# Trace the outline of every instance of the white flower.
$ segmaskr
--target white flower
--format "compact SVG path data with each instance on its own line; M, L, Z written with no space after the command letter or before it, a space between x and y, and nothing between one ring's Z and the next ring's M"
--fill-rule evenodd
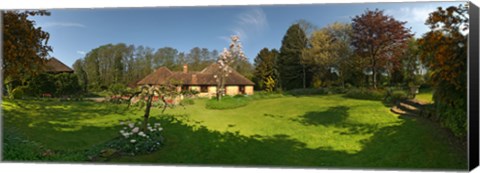
M134 125L133 123L129 123L128 125L131 129L132 127L133 129Z
M129 141L132 143L135 143L137 141L133 139Z
M139 132L139 128L138 127L134 127L136 128L132 129L132 132L135 133Z
M120 125L124 125L124 122L122 121L120 121Z
M145 135L145 133L141 131L138 133L138 135L143 136Z
M122 133L126 132L124 130L120 130L120 133L124 134Z
M126 138L127 138L131 135L128 133L123 133L122 135Z
M153 124L156 126L160 126L162 124L158 123Z
M159 129L158 127L158 131L162 131L164 129L160 127Z

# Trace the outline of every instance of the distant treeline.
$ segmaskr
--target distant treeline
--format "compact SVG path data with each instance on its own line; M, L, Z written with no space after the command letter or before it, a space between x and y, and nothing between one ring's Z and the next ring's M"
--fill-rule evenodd
M87 53L84 58L79 59L72 65L78 77L81 84L86 91L90 90L94 91L103 90L114 84L134 85L137 82L156 69L163 66L168 68L173 71L179 71L183 70L183 65L187 63L189 71L199 71L216 61L219 55L219 51L205 48L194 47L187 53L178 51L177 49L170 47L166 47L155 49L149 47L130 45L122 43L110 44L100 46ZM236 62L235 69L249 78L251 78L252 65L248 62Z

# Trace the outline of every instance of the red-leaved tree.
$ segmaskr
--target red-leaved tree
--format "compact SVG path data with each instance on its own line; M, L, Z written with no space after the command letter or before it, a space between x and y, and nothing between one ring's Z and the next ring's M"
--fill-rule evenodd
M385 15L383 11L377 9L374 11L368 10L363 14L352 19L352 27L353 31L352 38L352 44L355 48L355 52L362 57L369 60L369 66L364 68L371 70L372 74L373 88L377 88L377 77L379 70L383 70L390 72L396 68L400 62L398 58L400 54L404 51L408 41L413 35L410 30L403 25L407 22L399 22L391 16Z

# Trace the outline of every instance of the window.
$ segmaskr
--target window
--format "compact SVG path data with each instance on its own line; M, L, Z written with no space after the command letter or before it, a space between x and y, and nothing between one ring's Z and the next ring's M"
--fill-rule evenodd
M181 90L184 91L188 91L189 87L188 85L182 85Z
M239 93L241 94L245 94L245 86L241 85L240 87L239 85Z
M208 91L208 86L201 86L200 88L200 92L203 93L209 92Z

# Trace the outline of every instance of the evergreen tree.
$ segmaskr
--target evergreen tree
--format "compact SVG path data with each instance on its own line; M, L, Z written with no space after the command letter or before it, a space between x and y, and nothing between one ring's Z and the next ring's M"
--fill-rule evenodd
M276 75L275 70L275 60L278 56L278 51L274 49L270 50L267 48L263 48L258 54L254 60L255 69L254 72L254 76L255 82L258 88L259 89L264 90L269 89L274 90L274 87L267 87L267 84L276 83L278 78Z
M298 88L304 88L309 86L310 81L307 67L301 63L302 56L302 52L305 48L307 44L307 40L304 31L301 29L299 24L293 24L287 31L282 41L282 45L280 49L280 52L277 63L279 75L280 83L281 87L286 90Z

